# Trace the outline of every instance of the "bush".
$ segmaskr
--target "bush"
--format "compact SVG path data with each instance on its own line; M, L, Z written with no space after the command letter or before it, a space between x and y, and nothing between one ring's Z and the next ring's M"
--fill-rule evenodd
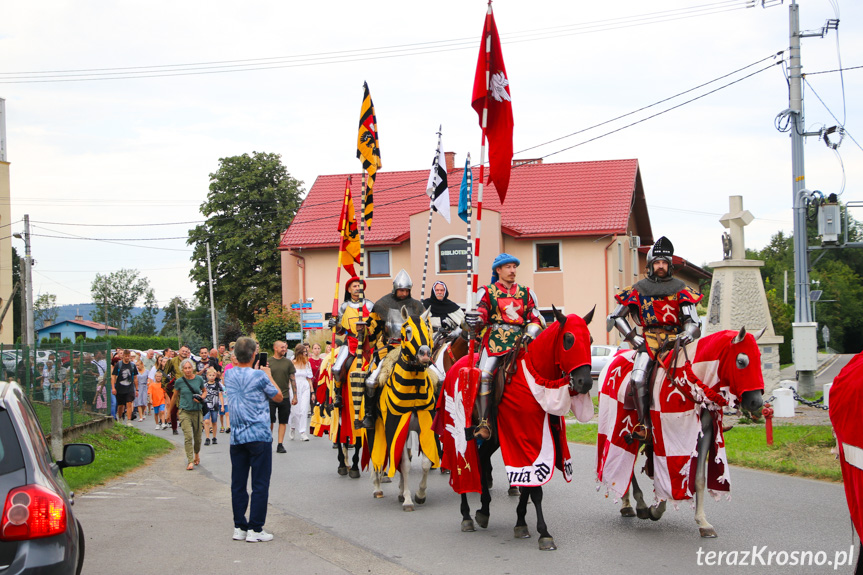
M286 332L301 331L299 314L278 303L273 302L263 311L256 312L253 327L256 337L262 351L271 350L274 343L280 340L284 341Z
M113 348L133 349L146 350L151 348L161 350L169 347L176 350L179 346L178 341L176 337L142 336L106 336L102 335L91 341L103 342L108 340Z

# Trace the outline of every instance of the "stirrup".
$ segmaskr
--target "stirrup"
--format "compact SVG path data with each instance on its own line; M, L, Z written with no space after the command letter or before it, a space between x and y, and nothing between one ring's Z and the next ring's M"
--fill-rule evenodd
M493 434L492 428L491 428L487 419L481 419L476 427L475 436L480 438L480 433L479 433L481 429L486 429L489 435L488 439L490 439Z
M627 443L631 443L633 440L638 441L644 443L648 443L652 442L652 438L648 428L645 424L638 422L633 428L628 436L628 439Z

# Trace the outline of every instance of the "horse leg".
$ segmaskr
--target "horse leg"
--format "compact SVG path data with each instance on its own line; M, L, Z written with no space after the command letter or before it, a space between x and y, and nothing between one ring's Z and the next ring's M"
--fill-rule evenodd
M371 474L373 485L373 498L383 498L383 493L381 487L381 478L383 474L382 470L373 469Z
M510 496L515 497L520 495L521 493L520 489L521 488L512 486L508 480L508 485L509 485L507 493Z
M400 474L400 481L401 493L403 494L403 511L414 511L414 506L409 486L409 477L411 465L411 462L408 456L407 442L403 451L399 470Z
M424 452L420 451L420 459L422 470L422 477L416 495L415 500L417 504L424 504L427 497L427 492L426 494L428 476L432 465L431 460L426 456Z
M490 504L491 498L490 494L491 484L491 454L486 441L479 451L479 462L481 474L481 484L482 488L481 497L481 507L476 511L475 518L480 527L484 529L488 527L490 516Z
M525 520L527 505L531 488L524 487L521 491L517 508L517 521L514 530L514 538L529 538L530 534Z
M362 438L357 437L355 441L354 448L354 452L352 460L352 465L347 475L351 478L359 478L360 476L359 465L360 453L362 445Z
M476 529L473 521L470 515L470 508L466 493L461 493L461 503L460 510L462 515L461 530L463 532L474 532Z
M636 514L639 519L648 519L650 516L649 508L644 501L643 494L638 484L635 471L634 470L631 479L631 487L632 495L636 501Z
M337 443L337 457L339 465L337 471L339 475L343 476L348 474L348 469L346 465L346 455L342 444Z
M537 517L537 531L539 535L538 544L540 550L556 550L556 546L553 538L548 532L542 509L543 489L541 485L527 489L535 508Z
M713 418L709 411L704 410L702 417L702 437L699 438L697 450L698 456L696 467L695 489L696 493L696 505L695 520L698 526L701 537L706 538L714 538L718 535L713 527L706 519L704 508L704 499L706 483L706 469L707 455L713 439Z
M635 517L636 513L631 504L630 495L631 486L621 499L621 504L620 513L622 517Z

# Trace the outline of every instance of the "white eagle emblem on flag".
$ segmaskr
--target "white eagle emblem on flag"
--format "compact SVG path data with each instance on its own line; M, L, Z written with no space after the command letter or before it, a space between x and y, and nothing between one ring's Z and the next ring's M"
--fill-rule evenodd
M511 101L511 97L504 88L509 85L509 82L502 71L499 71L490 78L491 95L496 101L501 102L504 100Z

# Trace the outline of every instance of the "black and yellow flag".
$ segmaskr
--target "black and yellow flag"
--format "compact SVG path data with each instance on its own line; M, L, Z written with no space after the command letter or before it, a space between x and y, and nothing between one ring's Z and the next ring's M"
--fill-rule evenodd
M357 158L362 161L363 168L368 174L368 180L366 188L364 218L367 228L371 229L373 210L373 187L375 180L376 171L381 168L381 162L379 146L379 137L377 129L375 111L367 83L364 83L364 93L359 124L357 148Z

